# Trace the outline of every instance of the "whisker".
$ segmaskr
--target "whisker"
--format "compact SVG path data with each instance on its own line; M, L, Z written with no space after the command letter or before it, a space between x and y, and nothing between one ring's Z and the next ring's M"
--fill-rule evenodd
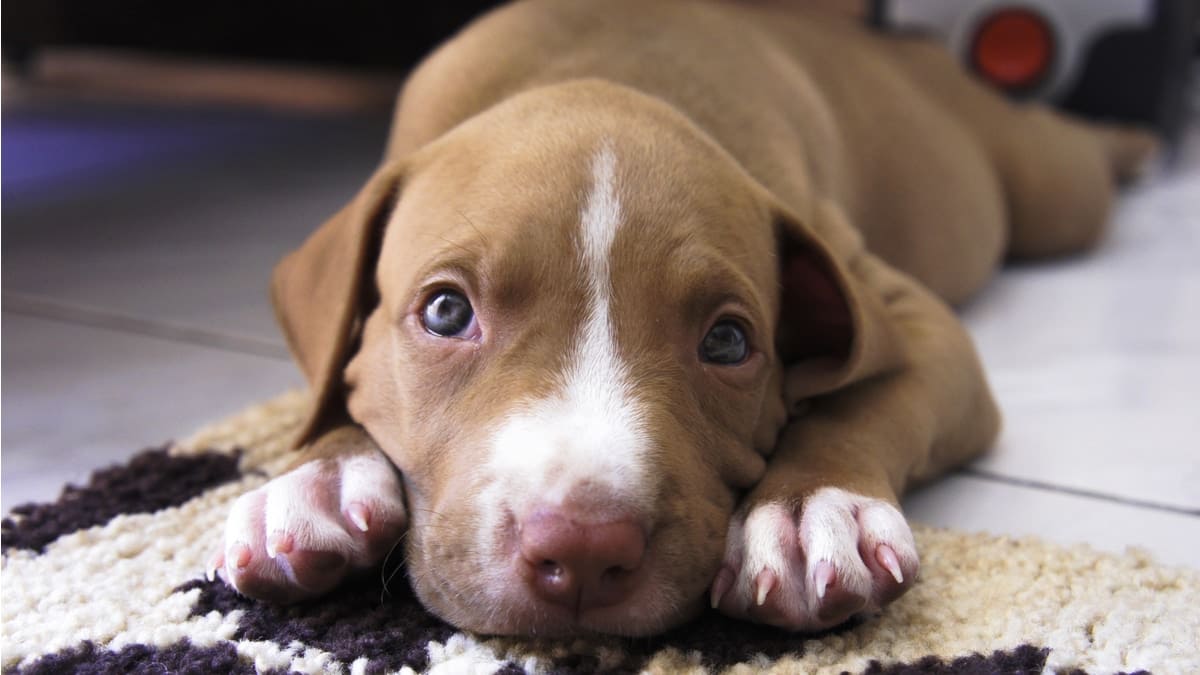
M384 604L390 595L389 584L398 572L407 566L407 561L402 561L395 565L389 574L388 568L394 554L408 536L409 532L405 531L393 544L385 556L380 569L380 576L382 587L380 599L380 604Z

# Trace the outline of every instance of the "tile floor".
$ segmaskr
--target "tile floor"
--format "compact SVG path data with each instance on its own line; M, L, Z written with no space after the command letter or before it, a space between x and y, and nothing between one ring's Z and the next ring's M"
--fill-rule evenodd
M378 115L307 116L239 109L22 99L3 110L3 342L2 499L4 511L23 501L52 499L65 481L78 481L94 468L179 436L255 401L302 383L273 324L265 290L272 263L351 196L379 157L387 119ZM909 497L906 506L913 519L958 528L1043 537L1118 551L1131 544L1149 549L1162 561L1200 567L1200 264L1200 125L1193 124L1178 165L1128 192L1117 209L1111 241L1095 255L1060 263L1009 269L963 313L978 342L1006 416L1006 430L994 452L965 471Z

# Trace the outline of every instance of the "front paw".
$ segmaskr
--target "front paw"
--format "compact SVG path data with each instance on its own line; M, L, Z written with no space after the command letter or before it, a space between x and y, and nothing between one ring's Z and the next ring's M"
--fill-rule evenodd
M918 570L918 558L911 531L899 510L890 503L834 488L822 488L807 498L801 508L778 503L759 504L735 517L729 529L724 563L712 587L712 605L728 615L797 631L814 631L836 626L860 612L877 610L901 595L911 586Z
M210 558L208 576L211 580L218 574L239 592L250 597L277 602L292 602L323 594L338 584L350 571L376 565L400 539L407 524L402 488L395 468L378 452L311 461L238 498L227 519L222 548Z

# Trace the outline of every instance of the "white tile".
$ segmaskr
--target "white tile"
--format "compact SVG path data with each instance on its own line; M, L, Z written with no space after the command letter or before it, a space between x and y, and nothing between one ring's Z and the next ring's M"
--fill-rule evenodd
M297 119L264 117L238 126L237 134L213 134L201 152L192 144L182 144L176 153L158 153L141 159L140 170L114 176L93 171L65 183L61 194L46 196L42 192L4 194L3 286L6 292L145 319L159 320L282 344L268 301L268 281L273 265L354 195L382 156L385 122L382 118ZM144 111L118 109L93 113L109 125L127 125L126 117L154 126ZM167 115L175 134L187 132L188 125ZM256 124L259 138L247 139ZM102 143L95 151L113 151ZM203 132L205 119L194 123ZM12 133L6 118L5 137ZM89 146L80 140L81 153Z
M1186 162L1175 172L1157 176L1128 193L1116 211L1110 239L1094 254L1076 259L1007 269L964 315L976 339L1007 422L998 447L977 466L993 473L1200 510L1200 317L1200 160L1200 128L1192 132Z
M124 460L135 451L185 437L199 427L304 382L291 362L5 313L3 317L2 510L29 500L53 500L64 483L83 480L93 468Z
M1118 553L1134 546L1147 550L1161 563L1200 568L1200 517L1115 503L1108 501L1005 484L968 476L956 475L915 492L904 500L904 511L912 521L972 532L981 532L1018 537L1033 536L1064 545L1087 543L1094 548Z

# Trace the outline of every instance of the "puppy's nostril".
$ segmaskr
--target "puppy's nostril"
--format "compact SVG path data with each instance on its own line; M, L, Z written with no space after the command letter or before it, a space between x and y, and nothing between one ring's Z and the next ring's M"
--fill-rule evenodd
M613 582L621 580L633 572L634 570L618 565L606 568L602 573L601 578L601 582Z
M563 575L563 567L554 560L544 559L538 566L538 571L543 576L555 580L560 579Z

